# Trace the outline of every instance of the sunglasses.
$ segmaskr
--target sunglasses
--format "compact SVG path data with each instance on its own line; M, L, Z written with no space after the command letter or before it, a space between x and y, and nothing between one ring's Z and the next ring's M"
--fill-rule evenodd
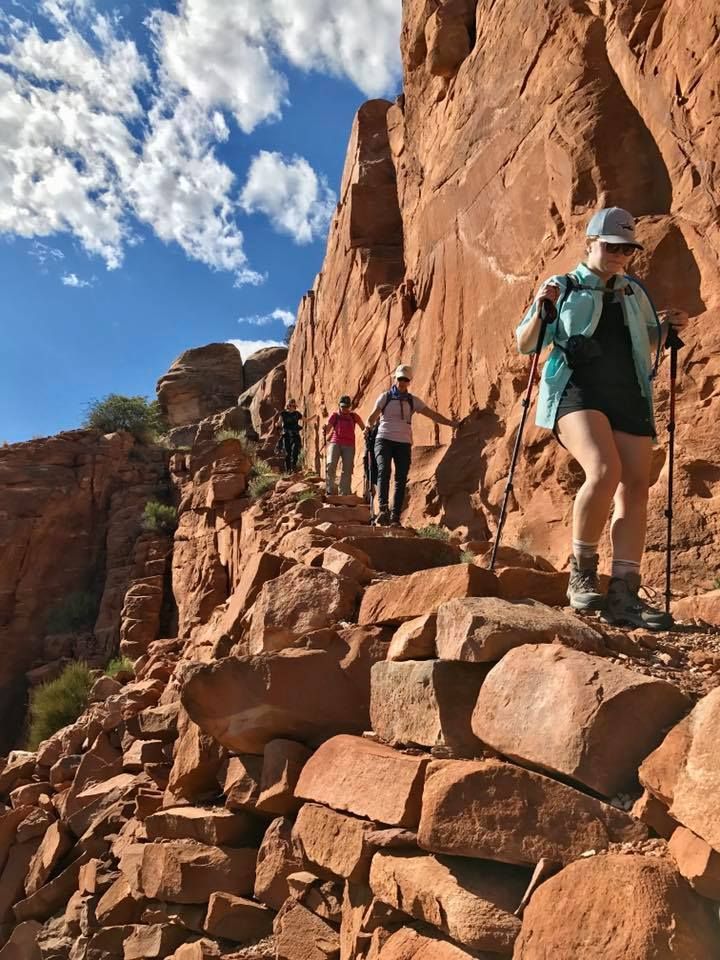
M410 382L410 379L407 377L400 377L396 378L398 382L406 382L404 383Z
M616 243L601 241L603 248L610 253L620 253L627 256L634 254L637 248L633 245L628 243Z
M339 405L340 409L349 409L350 405L348 404L341 404Z

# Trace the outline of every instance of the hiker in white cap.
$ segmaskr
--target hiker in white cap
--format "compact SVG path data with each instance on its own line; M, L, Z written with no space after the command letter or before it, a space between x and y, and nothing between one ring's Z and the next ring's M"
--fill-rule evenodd
M409 392L412 371L410 366L402 364L395 370L392 388L379 396L374 409L368 419L367 429L372 431L379 420L374 446L374 450L378 471L378 496L379 508L375 523L382 526L399 526L411 460L412 436L412 416L416 413L422 414L439 424L457 428L458 422L446 417L430 408L420 399ZM391 465L394 465L394 483L392 513L389 508L389 490Z
M568 590L569 605L578 610L602 609L608 622L658 630L672 627L672 618L639 598L640 566L644 549L652 445L656 435L653 411L652 378L669 325L681 330L689 319L681 309L656 312L641 282L626 273L633 254L643 246L636 241L634 217L624 209L613 207L595 212L586 229L586 256L570 275L553 277L544 283L516 332L520 352L533 353L540 331L542 300L556 304L557 318L548 326L544 343L554 347L542 371L536 424L551 429L584 471L585 478L574 502L572 558ZM611 508L612 572L607 598L601 594L598 576L598 545Z

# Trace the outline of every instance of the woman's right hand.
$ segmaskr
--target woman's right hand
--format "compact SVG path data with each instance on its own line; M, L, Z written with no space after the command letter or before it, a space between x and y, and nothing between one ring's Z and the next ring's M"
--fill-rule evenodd
M549 300L554 306L557 302L560 295L560 288L556 283L549 281L544 283L539 292L536 299L538 311L540 310L540 305L543 300Z

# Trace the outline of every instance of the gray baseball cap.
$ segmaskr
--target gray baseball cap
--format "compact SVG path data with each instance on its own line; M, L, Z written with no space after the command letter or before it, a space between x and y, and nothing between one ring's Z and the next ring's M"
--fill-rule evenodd
M609 243L620 243L631 244L639 249L643 249L642 245L635 240L635 224L633 216L627 211L618 207L611 207L599 210L592 217L587 225L586 235L594 237Z

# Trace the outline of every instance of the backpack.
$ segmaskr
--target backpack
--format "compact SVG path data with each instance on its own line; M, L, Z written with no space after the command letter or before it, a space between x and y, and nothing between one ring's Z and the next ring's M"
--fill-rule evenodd
M379 426L379 421L370 431L366 433L366 449L371 450L373 449ZM387 391L384 395L384 401L380 409L381 415L392 400L398 400L402 404L405 400L391 395L391 391ZM406 397L410 407L411 418L414 413L414 398L409 392Z
M649 379L653 380L656 376L660 360L660 354L662 343L662 327L653 301L643 283L635 277L628 276L624 278L628 282L622 291L625 296L635 296L630 280L637 284L645 294L651 307L657 328L657 336L656 355L652 370L649 375ZM595 293L602 289L578 283L574 275L568 274L564 278L567 285L564 293L557 305L557 317L559 317L562 307L570 294L576 290L590 290ZM602 292L606 293L616 292L613 285ZM563 352L567 352L561 345L557 344Z

